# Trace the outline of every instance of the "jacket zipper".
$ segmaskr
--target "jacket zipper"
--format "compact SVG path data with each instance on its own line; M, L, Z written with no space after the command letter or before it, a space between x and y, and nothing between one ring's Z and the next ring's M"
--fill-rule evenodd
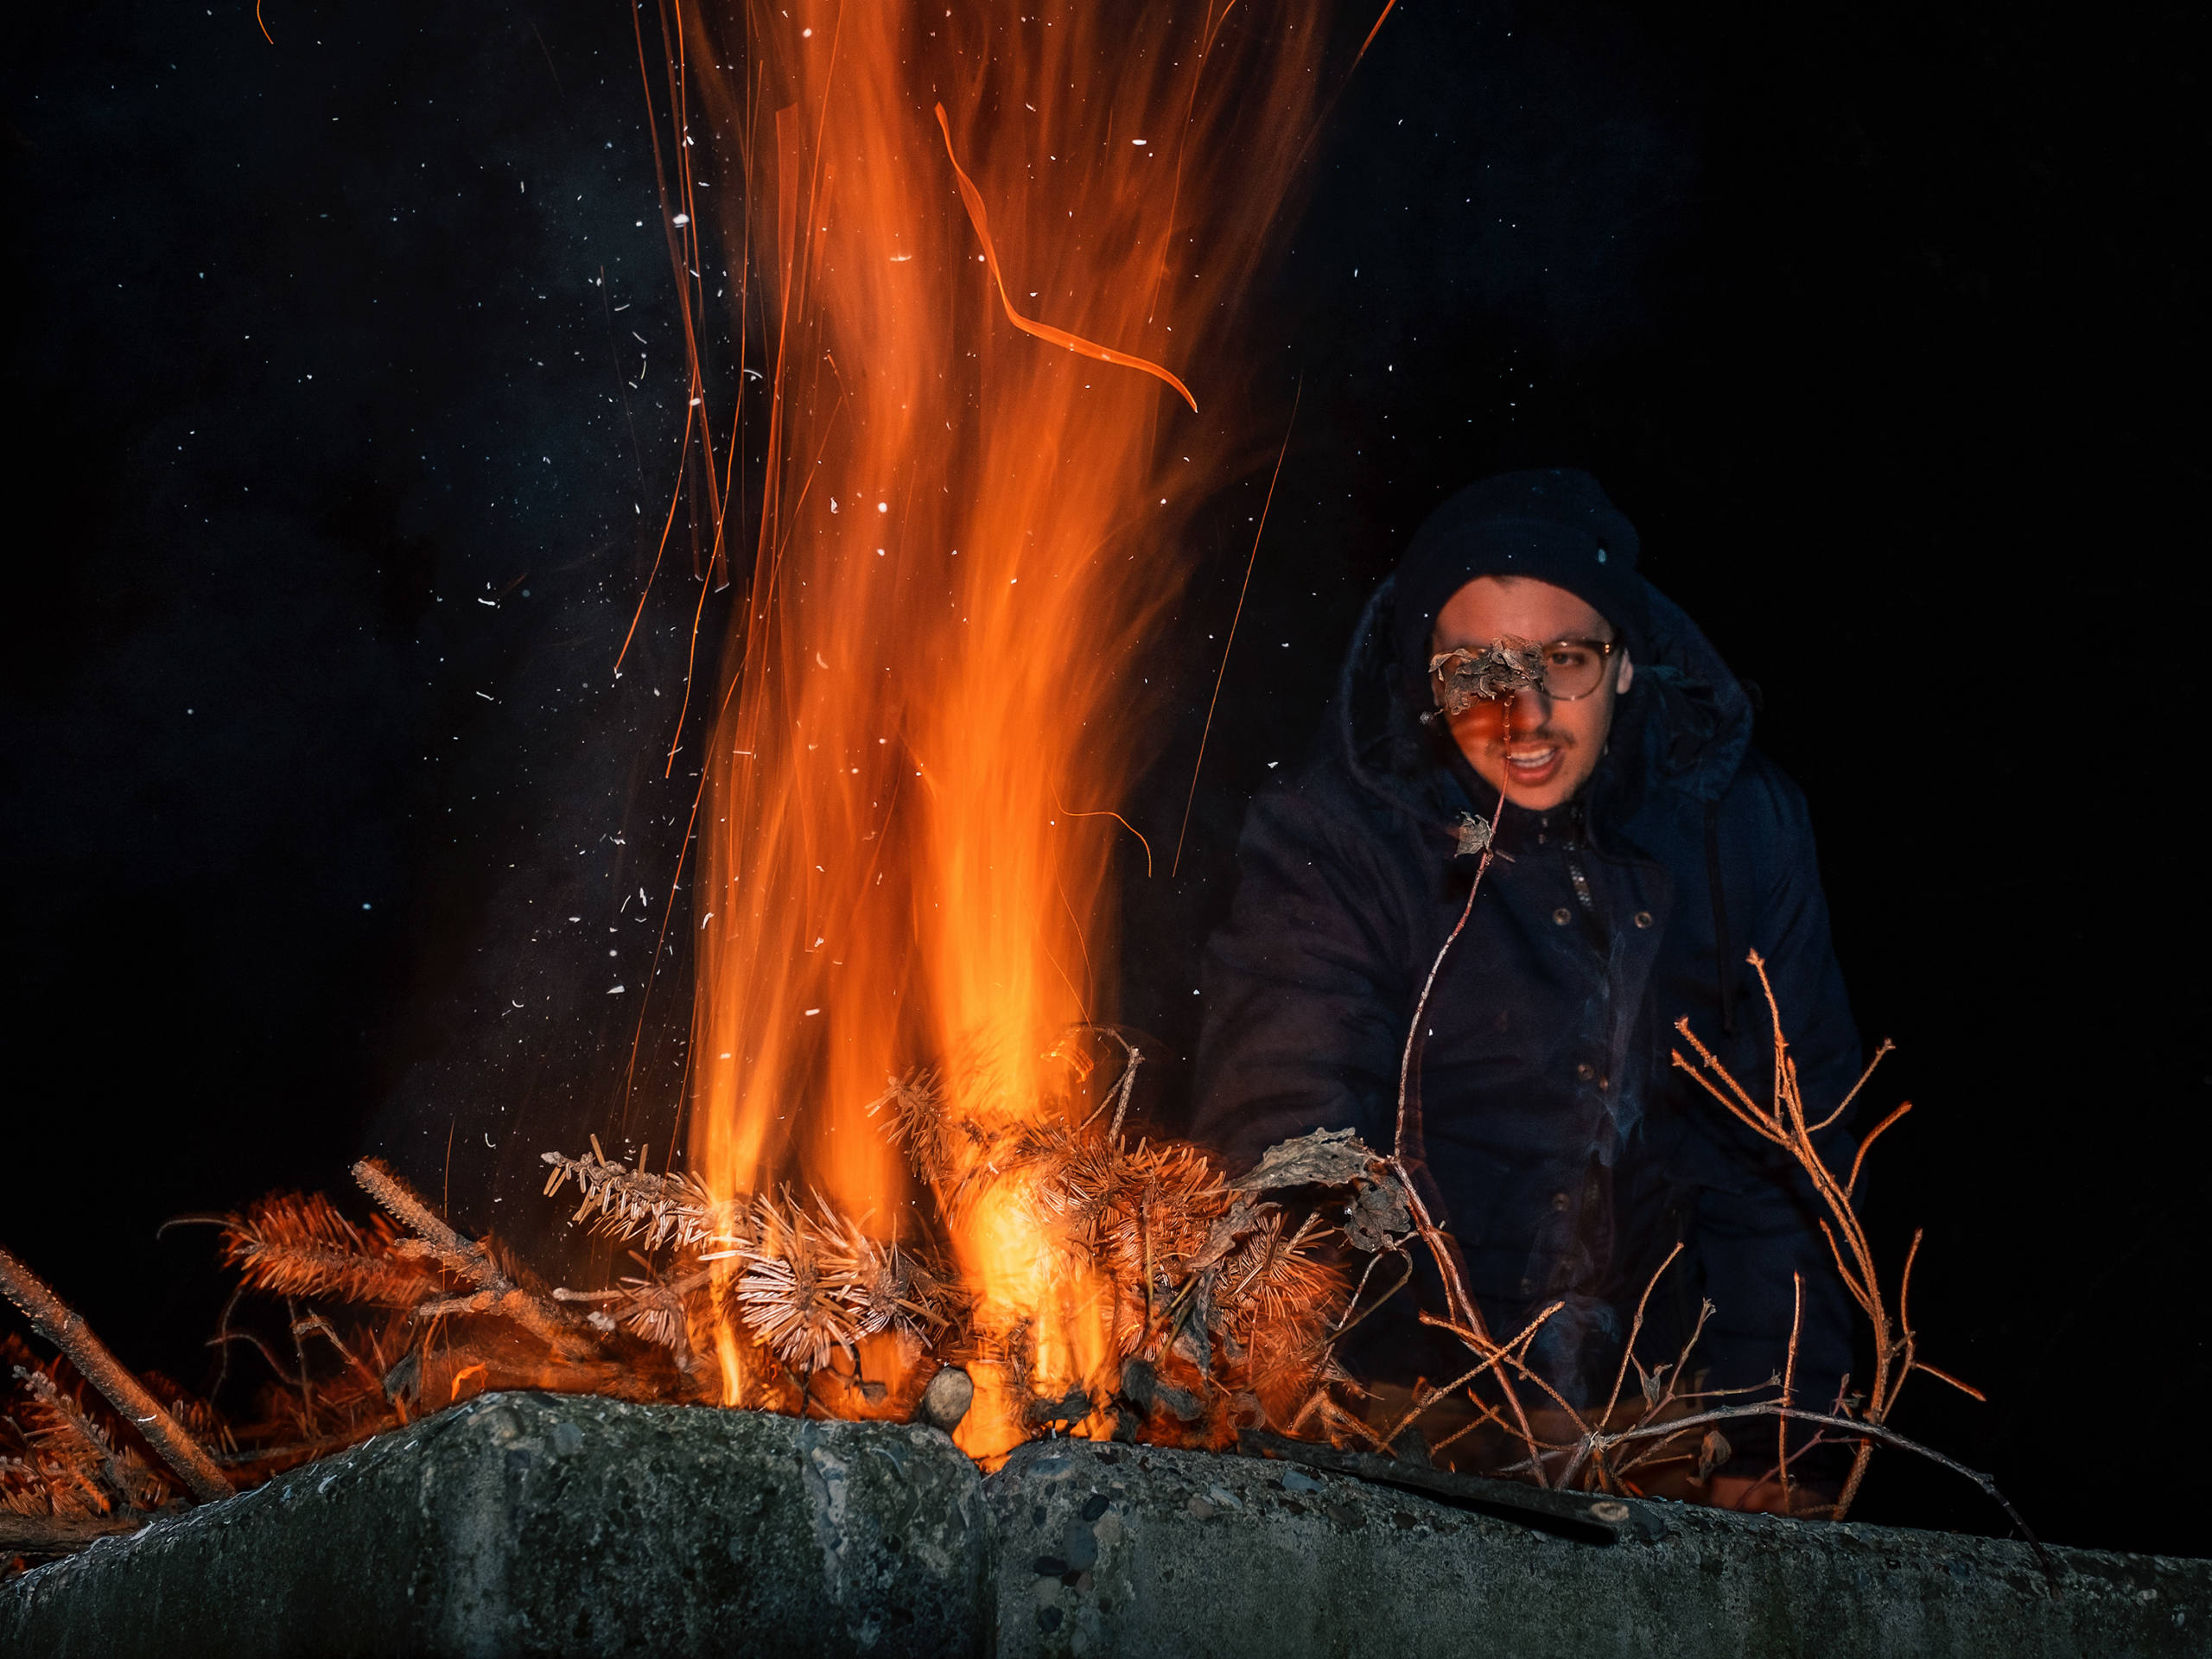
M1586 912L1594 916L1595 912L1594 900L1587 878L1577 858L1570 852L1565 858L1567 868L1579 902Z

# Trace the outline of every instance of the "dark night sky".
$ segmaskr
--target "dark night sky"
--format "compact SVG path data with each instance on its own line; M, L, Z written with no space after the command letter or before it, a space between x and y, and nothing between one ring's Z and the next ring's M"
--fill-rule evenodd
M1304 401L1215 724L1180 877L1129 886L1128 1014L1173 1053L1193 1036L1197 946L1226 905L1243 801L1310 737L1359 600L1445 493L1503 465L1589 466L1641 525L1649 572L1765 692L1759 740L1807 788L1861 1027L1901 1044L1876 1093L1919 1108L1884 1146L1870 1213L1890 1259L1928 1227L1914 1307L1930 1357L1991 1391L1986 1408L1922 1392L1902 1427L1996 1474L2046 1536L2115 1547L2212 1552L2212 1524L2177 1500L2171 1432L2212 1395L2206 1333L2203 837L2185 803L2198 754L2200 442L2192 113L2202 103L2179 6L2099 16L2013 3L1812 5L1739 18L1689 9L1407 2L1338 105L1257 327ZM496 1225L536 1148L620 1120L658 1141L676 1095L684 906L632 1078L630 1046L691 782L663 779L696 588L682 527L621 682L607 673L646 575L681 428L682 358L634 50L622 6L323 8L267 0L270 47L244 6L99 5L20 18L5 65L14 522L4 724L9 1136L20 1162L0 1228L132 1360L198 1380L220 1293L206 1232L154 1227L283 1185L343 1187L345 1161L374 1145L452 1190L463 1225ZM1231 537L1265 477L1228 481L1184 619L1187 696L1130 817L1171 843L1243 550ZM1986 1527L1970 1490L1885 1459L1867 1489L1867 1518Z

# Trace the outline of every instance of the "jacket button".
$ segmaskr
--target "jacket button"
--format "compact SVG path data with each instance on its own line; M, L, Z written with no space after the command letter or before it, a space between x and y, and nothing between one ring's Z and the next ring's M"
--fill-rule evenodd
M1566 907L1562 906L1554 910L1552 918L1556 925L1567 925L1571 919L1571 912Z
M1653 917L1649 911L1640 911L1636 912L1633 918L1634 924L1638 929L1648 928L1653 925Z
M1551 1203L1553 1210L1556 1212L1565 1212L1569 1206L1570 1200L1567 1192L1562 1192L1554 1194Z
M1579 1078L1584 1081L1589 1081L1594 1075L1594 1067L1587 1062L1577 1065L1576 1074Z
M1535 1287L1535 1282L1533 1279L1529 1277L1524 1277L1520 1281L1519 1287L1520 1294L1525 1296L1533 1294Z

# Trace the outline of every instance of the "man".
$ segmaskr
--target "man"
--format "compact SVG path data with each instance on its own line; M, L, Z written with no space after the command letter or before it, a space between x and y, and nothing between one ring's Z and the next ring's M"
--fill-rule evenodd
M1269 1144L1320 1128L1351 1128L1379 1151L1394 1144L1402 1052L1421 987L1465 906L1484 824L1497 855L1430 995L1418 1074L1420 1156L1491 1331L1510 1334L1545 1306L1561 1303L1532 1352L1534 1365L1579 1407L1604 1403L1639 1294L1671 1247L1685 1246L1654 1298L1637 1351L1646 1365L1673 1363L1704 1298L1716 1308L1689 1362L1710 1389L1755 1387L1783 1370L1797 1273L1805 1283L1796 1378L1800 1400L1826 1409L1851 1365L1851 1308L1819 1230L1810 1184L1669 1065L1681 1016L1747 1086L1762 1091L1771 1073L1770 1023L1746 950L1765 957L1809 1108L1833 1108L1858 1078L1861 1052L1833 950L1806 808L1798 789L1750 746L1751 711L1745 692L1694 623L1637 573L1637 533L1586 474L1560 470L1507 474L1472 486L1433 514L1363 616L1316 753L1293 783L1254 801L1240 845L1241 887L1207 953L1196 1132L1243 1168ZM1350 1362L1365 1381L1402 1388L1465 1368L1408 1313L1370 1321ZM1738 1454L1702 1491L1710 1502L1773 1504L1771 1422L1729 1428ZM1471 700L1452 690L1470 663L1541 677ZM1831 1162L1851 1149L1840 1128L1821 1143Z

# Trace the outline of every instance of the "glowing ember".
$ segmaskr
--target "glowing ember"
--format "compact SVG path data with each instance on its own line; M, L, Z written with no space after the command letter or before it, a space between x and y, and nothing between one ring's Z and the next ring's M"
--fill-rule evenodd
M1110 1014L1112 807L1142 758L1141 658L1185 574L1176 536L1248 435L1221 414L1243 402L1217 347L1310 128L1319 34L1308 12L1027 10L793 4L740 51L736 19L686 18L690 62L751 66L700 78L726 175L743 175L752 219L727 226L732 264L763 270L773 373L765 491L750 585L734 632L702 822L699 960L691 1165L717 1195L751 1194L797 1174L880 1239L925 1230L893 1147L865 1114L888 1077L939 1064L950 1116L992 1132L1066 1110L1071 1074L1052 1053L1071 1027ZM1113 1310L1107 1288L1053 1248L1031 1182L986 1173L946 1213L988 1353L962 1443L987 1456L1026 1436L1030 1399L1104 1398ZM747 1397L739 1342L717 1336L727 1400Z

